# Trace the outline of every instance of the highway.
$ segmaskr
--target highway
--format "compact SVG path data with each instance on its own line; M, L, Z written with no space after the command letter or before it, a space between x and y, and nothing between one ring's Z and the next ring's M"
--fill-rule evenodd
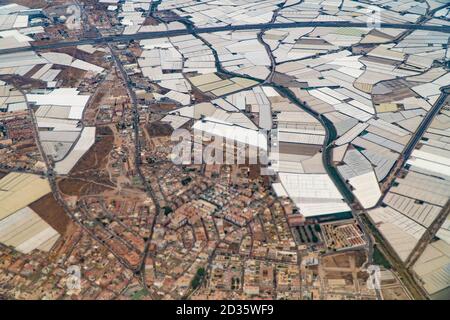
M170 37L194 33L198 34L229 31L252 30L279 29L283 29L309 27L322 27L339 28L343 27L352 28L367 28L367 23L362 23L339 21L315 21L311 22L299 22L277 23L273 22L269 23L257 24L231 25L212 27L204 27L188 29L180 29L163 31L147 32L123 35L100 36L93 38L87 38L75 41L63 41L47 44L28 47L23 47L0 50L0 54L14 53L32 50L41 50L52 49L75 46L86 44L96 44L118 42L124 42L136 40L148 39L166 37ZM442 32L446 33L450 33L450 26L437 25L407 24L381 23L380 28L387 28L411 30L425 30Z

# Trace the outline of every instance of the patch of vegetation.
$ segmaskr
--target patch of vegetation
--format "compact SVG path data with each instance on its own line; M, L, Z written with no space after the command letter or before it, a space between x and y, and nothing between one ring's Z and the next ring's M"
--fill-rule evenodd
M203 268L199 268L196 273L194 277L191 282L191 287L194 289L198 288L198 287L201 283L205 275L205 269Z
M173 209L171 207L165 206L164 208L163 206L164 213L166 216L173 212Z
M192 178L190 177L186 177L188 178L183 179L181 182L183 186L185 186L189 184L192 180Z
M387 269L391 269L392 266L391 265L389 262L378 248L377 246L374 246L373 259L373 263L377 265L380 265Z
M139 290L134 293L131 298L133 299L131 300L140 300L148 294L147 290L145 289L141 289L143 290Z

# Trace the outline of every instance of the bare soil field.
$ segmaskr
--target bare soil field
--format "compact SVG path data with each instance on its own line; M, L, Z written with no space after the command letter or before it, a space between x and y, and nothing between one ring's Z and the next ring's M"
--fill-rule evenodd
M213 97L208 96L208 95L203 93L199 90L193 86L192 91L195 101L195 103L210 102L212 98Z
M49 194L32 203L29 207L33 210L45 221L57 231L64 236L70 223L72 223L69 217L65 213L63 208L58 204L53 196L50 192Z
M279 145L280 152L289 154L300 155L312 156L319 152L322 147L322 146L313 145L301 144L297 143L281 142Z
M24 78L30 78L45 65L43 64L39 64L34 66L33 66L31 70L30 70L26 73L24 74Z
M99 170L104 168L106 163L106 159L113 147L114 137L112 132L109 127L98 127L97 129L96 142L84 156L80 160L74 168L72 169L71 176L77 176L84 171L93 170Z
M0 79L16 87L16 88L20 88L24 90L42 88L46 88L46 83L40 80L25 77L17 75L1 75Z
M73 196L78 196L82 193L82 189L86 187L88 183L84 181L79 180L70 178L64 178L58 182L58 186L62 193L66 195Z
M101 193L107 190L112 190L112 187L108 187L103 184L96 184L99 183L104 183L107 181L98 181L98 178L96 176L96 183L84 180L77 178L66 178L58 182L59 189L66 195L70 196L74 196L93 195Z
M145 126L145 129L150 137L154 137L167 136L171 135L173 131L173 129L169 124L160 122L161 121L157 121L149 124Z
M154 26L159 24L159 21L152 17L146 17L146 18L143 24L145 26L150 25Z
M358 268L362 266L366 260L366 255L364 251L352 251L330 255L323 257L322 261L323 267L328 268L351 268L350 259L355 259L355 267Z
M275 83L282 86L291 87L297 87L302 88L300 87L305 87L305 84L303 84L297 81L296 80L294 77L284 74L276 72L275 73L273 79L274 83Z
M83 79L86 72L86 71L66 66L57 65L54 69L58 69L62 70L58 75L56 79L58 80L62 80L65 86L72 87L78 87L79 82L80 83L81 79Z
M174 103L154 103L149 106L149 109L154 112L167 111L171 111L176 109L179 107Z
M109 178L108 172L104 171L107 163L107 158L113 147L114 138L113 133L109 127L104 126L97 128L96 142L84 156L79 161L72 170L68 178L64 178L57 183L62 193L71 196L78 196L92 194L98 194L108 190L113 189L113 185Z

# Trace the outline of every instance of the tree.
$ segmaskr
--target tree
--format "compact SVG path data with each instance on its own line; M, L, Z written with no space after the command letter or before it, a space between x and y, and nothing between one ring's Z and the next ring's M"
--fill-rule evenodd
M205 269L203 268L199 268L196 273L194 277L191 282L191 287L194 289L198 288L198 287L201 283L205 275Z

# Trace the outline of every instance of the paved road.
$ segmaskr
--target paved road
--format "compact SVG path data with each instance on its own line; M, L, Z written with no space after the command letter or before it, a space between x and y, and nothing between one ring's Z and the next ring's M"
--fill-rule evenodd
M441 227L446 220L450 213L450 199L441 211L437 217L422 236L414 248L405 262L406 268L412 268L425 250L429 244Z
M124 267L128 269L132 269L132 268L126 259L116 253L110 246L103 243L102 239L98 238L81 220L77 218L73 211L69 207L63 198L57 184L56 179L56 174L54 170L54 165L53 160L48 157L44 151L42 144L39 138L37 121L34 112L31 108L31 106L26 98L26 93L22 90L20 90L24 96L26 101L27 107L30 113L33 125L33 133L35 138L36 144L43 160L46 165L47 169L46 176L48 180L53 194L57 203L62 207L66 214L88 234L96 241L100 244L103 244L111 254L113 254L117 259Z
M278 29L309 27L340 27L367 28L367 23L359 23L336 21L317 22L300 22L278 23L251 24L239 25L232 25L213 27L192 28L194 30L182 29L151 32L145 32L127 35L122 35L102 36L94 38L88 38L76 41L63 41L50 44L0 50L0 54L5 53L13 53L25 51L32 49L40 50L51 49L74 46L85 44L93 44L129 41L182 35L191 34L193 30L197 34L228 31L251 30ZM450 33L450 26L411 24L404 24L382 23L379 28L386 28L414 30L423 30L436 31Z
M439 98L426 115L404 149L399 160L402 164L395 165L391 170L388 177L392 176L394 179L400 169L403 168L406 162L410 157L416 146L431 123L435 117L442 108L450 94L450 85L445 87L441 88L442 93ZM389 187L384 193L382 197L378 200L377 206L381 205L386 195L389 190Z
M421 123L419 127L416 131L412 138L409 142L403 153L403 156L405 160L410 157L415 147L427 129L434 118L441 109L445 102L450 92L450 85L441 89L442 93L438 100L434 105L431 110L427 113L424 119Z
M405 286L414 298L415 299L419 299L421 300L426 299L427 295L423 288L417 284L416 280L412 276L410 272L405 268L404 264L393 249L389 242L385 241L383 237L379 231L375 226L373 222L368 215L362 215L360 220L363 224L367 228L371 229L371 233L375 239L378 248L389 262L391 264L393 272L397 273L400 280Z
M141 284L147 291L149 290L145 278L145 268L150 246L152 240L157 218L161 211L160 204L152 187L142 172L140 167L141 163L141 148L139 138L139 125L140 123L138 106L136 94L132 87L127 73L113 48L108 44L112 56L115 64L118 69L125 84L132 104L134 137L135 141L135 151L134 158L136 171L141 180L148 195L150 196L155 207L155 214L150 227L150 235L145 241L144 247L139 264L134 270L135 274L139 276Z
M233 26L225 26L201 28L184 29L154 32L148 32L129 35L102 36L74 41L65 41L44 45L35 46L31 47L0 50L0 53L14 53L33 49L38 50L51 49L74 46L85 44L95 44L117 42L124 42L128 41L173 36L184 35L194 33L198 34L225 31L252 30L278 29L306 27L367 27L366 23L357 23L334 21L329 22L303 22L281 23L252 24ZM450 33L450 26L425 25L417 24L381 24L381 28L388 28L410 30L426 30ZM439 110L441 108L433 108L427 115L417 132L408 146L404 151L405 159L409 157L418 141ZM134 122L136 139L138 137L138 121L136 103L133 90L130 90L130 96L133 101L135 116ZM139 145L136 140L136 154L135 156L136 164L139 174ZM114 59L125 79L128 80L120 62L115 56ZM147 184L144 177L144 183L150 196L155 200L155 195L151 189ZM145 259L143 259L137 271L142 271L145 264ZM149 241L147 241L144 251L147 252ZM438 105L443 103L445 100L439 101ZM158 207L157 200L154 204Z

